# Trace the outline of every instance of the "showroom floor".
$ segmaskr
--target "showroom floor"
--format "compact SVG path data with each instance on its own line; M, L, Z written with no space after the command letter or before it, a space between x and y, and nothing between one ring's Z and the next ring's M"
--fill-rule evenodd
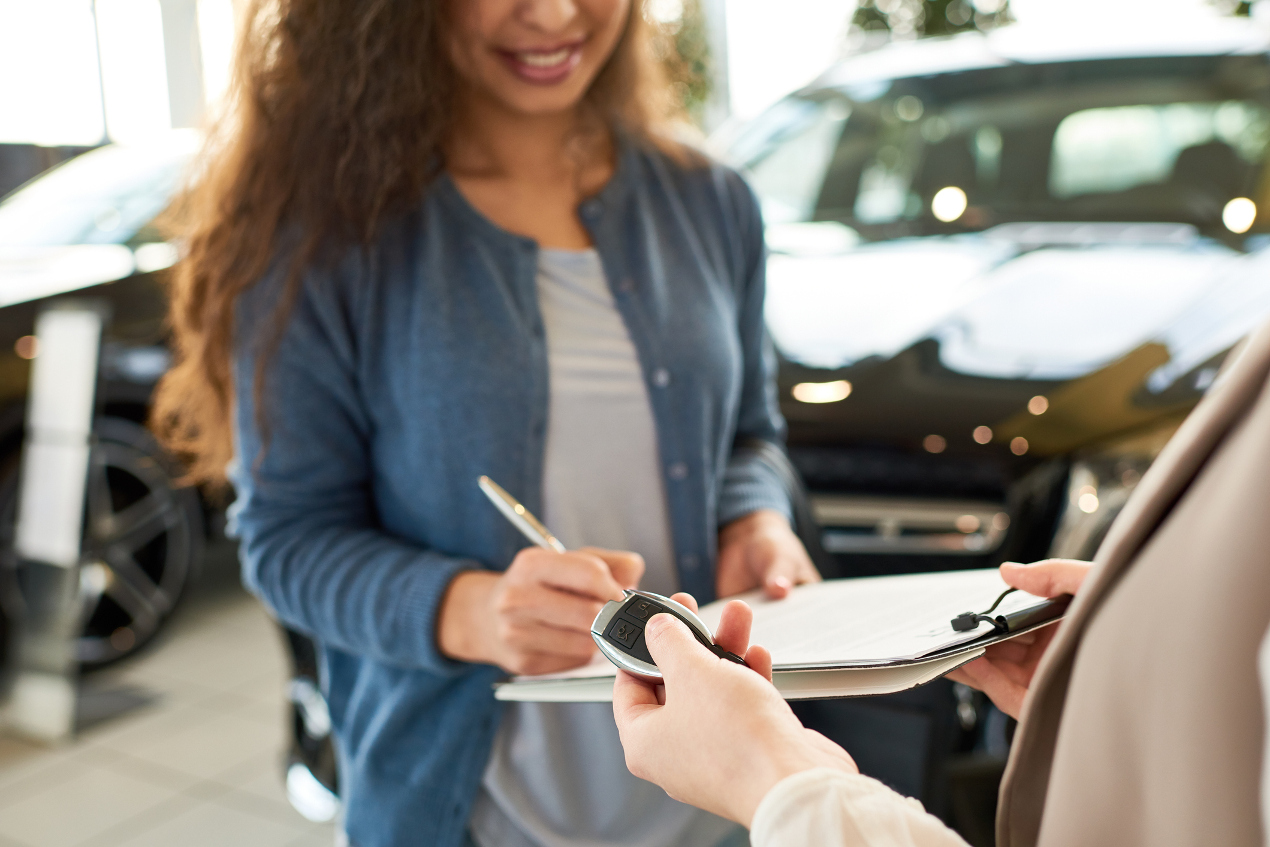
M228 845L239 847L329 847L334 841L333 826L309 823L289 806L284 796L280 761L284 747L284 700L286 664L279 634L258 603L239 587L230 552L220 551L158 639L125 665L92 675L86 683L88 707L141 701L145 704L86 728L72 745L52 749L0 736L0 847L138 847Z

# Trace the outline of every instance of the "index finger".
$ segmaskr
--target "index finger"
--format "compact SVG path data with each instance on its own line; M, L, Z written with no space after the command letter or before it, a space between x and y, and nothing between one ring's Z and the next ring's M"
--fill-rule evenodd
M579 552L568 552L544 558L537 577L545 584L583 596L603 600L622 600L625 596L622 587L614 578L607 564L595 555Z
M608 567L614 579L622 586L628 588L636 588L645 570L645 565L643 557L637 553L626 551L589 547L582 548L579 552L592 555L602 560Z
M718 626L714 634L715 644L738 656L744 656L748 648L753 616L752 610L744 601L732 600L725 606Z
M1091 567L1091 563L1072 560L1053 559L1040 561L1030 565L1025 565L1009 562L1002 564L1000 568L1001 578L1009 585L1040 597L1052 597L1063 594L1076 594L1083 582Z
M619 727L626 721L633 719L640 711L660 707L654 684L639 679L619 669L616 674L613 692L613 701L614 715Z
M695 613L699 612L699 606L696 600L692 595L685 592L678 592L671 595L670 599L674 600L688 608Z

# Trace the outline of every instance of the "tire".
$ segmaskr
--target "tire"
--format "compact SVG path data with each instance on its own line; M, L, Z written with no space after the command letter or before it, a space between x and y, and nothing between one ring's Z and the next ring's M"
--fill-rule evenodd
M289 700L291 715L291 745L284 764L284 776L289 802L301 815L314 822L328 822L337 816L340 808L338 764L331 734L331 720L328 705L318 683L317 645L307 636L284 627L283 631L292 665Z
M82 670L97 668L132 655L155 636L175 608L190 579L200 567L205 542L201 502L192 488L178 486L179 467L168 457L151 434L136 422L116 417L98 417L94 423L94 441L90 453L80 571L83 626L75 647ZM12 546L18 487L16 461L0 486L1 522L6 549Z

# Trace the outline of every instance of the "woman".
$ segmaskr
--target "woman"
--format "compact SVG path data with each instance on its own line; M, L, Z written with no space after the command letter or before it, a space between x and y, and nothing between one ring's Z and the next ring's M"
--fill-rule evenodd
M192 458L195 479L217 481L231 461L245 580L283 622L315 636L340 759L346 833L356 845L428 845L713 844L729 836L732 824L676 803L627 772L607 707L526 705L502 711L490 686L506 674L565 670L594 655L588 626L602 604L632 586L710 596L764 586L774 597L817 575L789 527L780 482L734 444L749 437L778 442L782 432L761 316L764 261L759 210L741 179L669 140L643 12L633 0L272 1L251 11L239 60L236 109L215 139L204 175L185 204L188 253L177 281L172 315L180 359L158 395L157 421L174 447ZM572 552L531 550L475 488L479 474L489 474L544 518Z

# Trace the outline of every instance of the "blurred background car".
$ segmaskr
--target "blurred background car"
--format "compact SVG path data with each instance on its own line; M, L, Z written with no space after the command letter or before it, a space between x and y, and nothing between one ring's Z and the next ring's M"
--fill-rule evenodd
M1109 525L1161 447L1215 379L1229 350L1270 314L1270 256L1266 156L1270 133L1270 44L1263 29L1233 19L1168 41L1132 35L1075 43L1023 26L887 46L842 62L812 84L715 140L749 176L764 209L770 251L766 319L779 354L781 407L789 424L789 452L808 487L825 570L838 577L984 567L1051 556L1091 558ZM846 745L864 768L923 801L978 843L990 843L996 782L1009 745L1005 718L982 719L983 700L946 684L891 698L800 707L804 717Z
M181 472L144 427L152 388L171 362L165 343L166 297L158 274L175 263L176 251L156 230L152 220L168 205L199 139L193 132L177 132L152 144L101 147L54 169L0 201L0 548L8 552L10 572L14 566L11 553L30 358L39 355L33 333L35 314L51 298L80 295L101 302L111 315L101 351L95 440L92 446L80 583L84 622L76 651L80 664L91 669L135 652L160 629L200 562L205 544L205 506L194 491L176 484ZM9 584L21 580L21 571L10 573Z
M841 62L805 88L713 140L750 177L768 221L768 324L779 354L781 405L790 426L789 455L807 491L802 535L828 576L859 576L991 566L1001 561L1091 556L1116 513L1181 419L1213 383L1224 357L1270 310L1270 230L1264 219L1270 122L1270 40L1247 21L1227 21L1166 42L1140 37L1073 43L1021 26L887 46ZM9 549L34 315L49 298L71 295L104 300L114 315L104 344L81 585L87 611L77 651L84 668L100 667L136 652L158 632L210 544L221 540L223 511L178 484L180 469L143 429L150 392L168 366L162 276L179 254L153 224L181 184L199 136L174 131L141 144L104 146L58 167L0 201L0 534ZM919 798L976 843L989 844L996 786L1009 744L1010 723L970 690L942 683L892 698L800 704L803 718L847 745L866 771ZM293 667L287 783L292 804L314 820L335 815L338 779L312 643L300 633L285 633ZM3 578L21 581L11 557Z

